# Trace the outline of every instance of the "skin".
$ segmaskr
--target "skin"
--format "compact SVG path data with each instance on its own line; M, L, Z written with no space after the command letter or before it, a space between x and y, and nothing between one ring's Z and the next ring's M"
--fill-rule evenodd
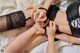
M28 30L18 36L6 47L5 46L5 51L3 52L8 53L20 53L23 49L24 51L25 45L27 48L27 44L30 39L31 39L32 35L33 35L41 28L38 22L37 22L32 26L34 27L32 27ZM21 44L21 42L22 42L22 43ZM10 49L11 48L13 49Z
M29 29L28 31L26 31L15 38L15 40L10 43L5 49L5 53L19 53L24 49L28 42L28 41L36 31L36 29L34 28ZM30 33L31 32L33 33ZM29 35L29 36L28 37L28 35ZM23 37L23 38L22 39L22 37ZM17 42L18 42L18 43L17 44ZM21 44L21 42L22 42L22 43ZM10 49L11 48L13 49Z
M56 29L55 27L56 27L55 23L52 21L49 22L49 26L47 26L46 30L47 30L48 42L48 46L46 51L48 51L45 53L55 53L55 41L54 41Z
M5 47L5 51L3 52L8 53L19 53L24 50L25 46L27 47L28 46L28 42L31 43L29 41L34 34L40 29L40 26L38 22L36 22L35 25L28 30L16 37L10 44ZM49 53L55 53L54 50L55 52L54 48L54 44L52 36L53 38L54 36L53 35L53 31L55 34L56 29L55 31L55 25L52 24L55 24L50 21L49 25L50 23L50 27L47 27L47 31L48 39L49 45L48 43L47 53L51 52ZM52 25L53 25L53 26L52 27ZM51 32L51 30L52 30L52 31ZM31 32L32 32L32 33L31 34ZM21 44L21 42L22 42L22 43ZM10 48L11 48L11 49L10 50ZM52 48L53 48L53 49L52 50Z
M61 32L66 33L72 35L71 32L70 27L69 29L69 25L67 19L66 13L61 11L58 11L57 13L54 21L58 27L58 30ZM65 21L62 21L63 20ZM65 29L66 29L66 30L65 31Z

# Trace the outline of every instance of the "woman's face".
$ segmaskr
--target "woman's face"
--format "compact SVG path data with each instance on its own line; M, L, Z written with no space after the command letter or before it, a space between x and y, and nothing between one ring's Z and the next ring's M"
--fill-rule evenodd
M48 25L49 21L48 19L44 22L40 22L41 27L46 27Z
M34 18L30 18L32 19L28 19L26 22L26 26L28 26L28 27L33 25L35 21ZM25 13L27 17L30 17L31 16L33 11L35 8L30 8L26 10ZM41 22L40 20L40 24L43 28L44 27L48 24L49 20L44 21L46 22ZM26 19L27 19L27 18L26 17Z

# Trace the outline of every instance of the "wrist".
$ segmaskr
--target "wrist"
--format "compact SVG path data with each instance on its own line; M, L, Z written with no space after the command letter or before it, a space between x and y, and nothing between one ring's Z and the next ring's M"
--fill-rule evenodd
M50 36L47 38L50 40L54 40L54 37Z
M54 38L56 37L52 34L50 34L49 33L48 38Z
M38 30L35 25L31 28L33 28L33 30L38 31Z

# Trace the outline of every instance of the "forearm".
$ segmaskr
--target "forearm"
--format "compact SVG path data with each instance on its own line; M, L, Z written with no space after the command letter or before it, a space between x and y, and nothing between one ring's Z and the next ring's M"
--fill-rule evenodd
M16 37L14 41L9 44L5 49L5 53L18 53L25 48L28 42L32 36L37 30L32 27L33 28L31 28L18 36L19 37Z
M48 11L48 9L53 2L54 4L55 5L61 2L61 0L46 0L45 4L44 5L44 9L45 7Z
M31 50L39 45L44 42L48 40L46 36L44 35L33 35L29 41L28 45L26 46L26 50L28 51L32 51Z
M53 38L52 37L48 37L48 42L47 53L55 53L55 43Z
M54 0L46 0L45 4L44 5L44 9L45 7L48 11L49 6L51 5Z
M58 34L57 33L56 38L61 40L64 41L72 43L80 44L80 38L75 37L65 34Z

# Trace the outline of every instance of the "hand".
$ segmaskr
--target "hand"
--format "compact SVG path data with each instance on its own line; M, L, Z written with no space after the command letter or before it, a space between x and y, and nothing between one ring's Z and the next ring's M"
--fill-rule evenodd
M47 17L46 16L46 11L43 9L36 9L38 10L34 10L32 14L33 14L33 18L35 22L36 18L39 18L39 21L44 21L42 22L46 21Z
M47 28L46 27L48 37L54 37L56 31L56 27L54 22L52 21L50 21L49 23L49 27L48 25Z
M35 33L39 35L45 34L45 30L46 29L42 28Z
M40 21L36 21L34 26L37 30L36 34L45 34L45 29L41 27L40 23L38 22Z
M49 20L47 20L46 11L43 9L36 9L38 10L34 10L33 15L34 16L32 16L34 21L36 21L36 18L38 20L40 25L43 27L45 27L48 23Z

